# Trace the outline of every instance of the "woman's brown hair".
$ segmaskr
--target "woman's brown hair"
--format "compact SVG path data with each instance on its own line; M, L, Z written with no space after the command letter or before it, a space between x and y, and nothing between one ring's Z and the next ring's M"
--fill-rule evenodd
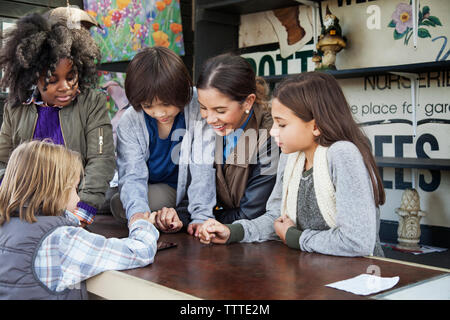
M11 154L0 189L0 226L4 223L9 221L10 217L18 211L19 218L30 223L37 221L35 215L39 211L41 215L50 216L60 215L66 207L69 197L69 191L83 174L83 168L80 156L77 152L72 151L60 145L56 145L46 141L33 141L22 143Z
M211 58L206 61L203 66L197 81L196 88L203 89L214 88L231 99L242 104L251 93L256 95L255 105L267 110L268 108L268 87L263 78L256 76L254 71L248 61L241 57L230 53L226 53Z
M127 67L125 83L125 92L129 101L136 111L142 110L141 103L152 103L156 97L163 102L177 107L183 109L190 101L192 97L192 81L188 71L180 57L176 53L169 49L160 46L146 48L137 53Z
M369 141L352 116L349 106L342 90L335 78L328 74L321 72L308 72L286 78L273 92L273 98L277 98L281 103L290 109L300 118L304 121L309 123L313 118L321 134L315 139L319 145L327 147L338 141L349 141L356 145L362 155L364 163L370 174L374 195L375 205L383 205L385 201L385 194L382 181L371 150Z

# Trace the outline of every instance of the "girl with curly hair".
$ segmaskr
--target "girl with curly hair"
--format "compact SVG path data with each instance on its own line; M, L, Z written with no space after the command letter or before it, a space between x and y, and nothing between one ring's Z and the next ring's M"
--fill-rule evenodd
M2 179L12 151L21 143L28 140L42 140L48 138L56 144L62 145L81 154L85 173L78 193L81 200L78 204L76 212L81 222L87 224L92 223L97 210L104 203L105 193L114 174L115 166L114 149L111 124L106 107L106 96L94 89L97 79L96 65L100 60L100 50L86 29L71 29L62 23L51 23L39 14L32 14L21 18L13 29L6 34L3 46L0 51L0 67L3 71L3 77L0 84L3 89L7 88L9 92L4 109L3 123L0 132L0 179Z

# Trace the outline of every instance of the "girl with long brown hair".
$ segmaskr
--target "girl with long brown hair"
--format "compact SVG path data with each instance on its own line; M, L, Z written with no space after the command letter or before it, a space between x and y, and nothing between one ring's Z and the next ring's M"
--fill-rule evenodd
M290 247L309 252L315 252L332 255L348 256L383 255L378 235L379 223L379 206L385 202L384 189L367 139L354 120L344 95L336 80L326 73L310 72L287 78L273 93L272 114L274 122L271 133L282 151L278 169L276 184L266 207L266 214L254 220L241 220L229 225L223 225L214 220L209 220L199 228L201 242L226 243L237 241L250 242L280 239Z

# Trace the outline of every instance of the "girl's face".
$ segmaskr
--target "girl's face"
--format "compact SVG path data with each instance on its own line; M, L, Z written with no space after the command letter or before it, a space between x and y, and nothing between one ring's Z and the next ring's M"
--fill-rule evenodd
M272 102L272 117L274 121L270 134L274 137L277 144L281 149L283 153L287 154L299 151L303 151L306 152L315 148L317 145L314 138L320 135L320 131L316 127L314 119L308 122L304 121L300 118L290 109L284 105L275 97Z
M73 184L70 189L69 192L69 197L68 202L65 209L71 212L75 212L77 205L80 200L80 199L77 192L77 187L79 183L79 179L78 179L76 184Z
M165 126L170 126L174 123L175 117L180 113L181 109L175 106L170 105L161 101L157 98L155 98L152 103L143 102L141 105L143 109L146 114L155 119L161 124Z
M46 90L44 92L45 82L45 75L43 75L39 78L37 86L40 92L42 100L50 106L54 106L55 105L63 107L69 105L77 93L78 87L78 74L73 68L73 62L69 59L60 59L55 70L50 78L49 78Z
M255 94L250 94L244 103L240 103L231 99L214 88L210 88L206 89L198 89L198 99L200 106L201 115L219 136L226 136L234 130L240 127L244 123L248 116L246 110L250 111L256 97Z

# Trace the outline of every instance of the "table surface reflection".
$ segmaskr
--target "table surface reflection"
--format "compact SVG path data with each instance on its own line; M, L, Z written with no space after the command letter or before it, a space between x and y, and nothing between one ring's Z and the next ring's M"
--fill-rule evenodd
M351 278L364 273L378 274L383 277L399 276L400 280L392 289L398 288L444 274L445 271L391 262L368 257L349 258L302 252L289 248L279 241L269 241L261 243L237 243L229 245L205 245L186 233L166 234L161 233L160 240L177 243L177 247L160 251L156 254L154 263L146 267L123 271L126 274L203 299L214 300L267 300L328 299L367 299L371 296L361 296L331 288L324 285ZM128 234L127 227L114 221L111 216L98 216L93 224L88 227L90 231L109 237L125 238Z

